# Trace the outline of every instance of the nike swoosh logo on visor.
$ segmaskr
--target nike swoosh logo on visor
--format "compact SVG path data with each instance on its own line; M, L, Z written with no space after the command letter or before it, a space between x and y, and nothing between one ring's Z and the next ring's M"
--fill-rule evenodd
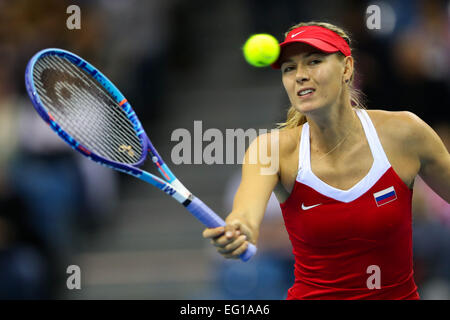
M301 206L303 210L308 210L310 209L318 206L322 204L320 203L321 204L317 204L310 206L304 206L303 202Z
M291 34L291 38L293 38L297 36L299 34L305 31L304 29L303 31L301 31L292 35Z

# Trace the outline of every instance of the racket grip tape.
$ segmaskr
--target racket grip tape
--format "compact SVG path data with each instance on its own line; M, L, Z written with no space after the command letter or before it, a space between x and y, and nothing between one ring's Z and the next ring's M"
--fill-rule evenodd
M214 228L221 227L226 225L225 221L220 217L213 211L204 203L199 199L194 196L190 203L186 207L187 210L191 212L194 216L208 228ZM256 253L257 249L255 245L249 242L248 243L248 248L244 253L240 255L240 259L245 262L247 261Z

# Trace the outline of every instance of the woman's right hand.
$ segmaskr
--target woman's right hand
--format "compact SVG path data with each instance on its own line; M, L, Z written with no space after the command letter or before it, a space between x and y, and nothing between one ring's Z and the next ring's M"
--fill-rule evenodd
M224 227L212 228L208 228L203 231L203 237L211 240L211 243L216 247L218 252L226 258L237 259L247 250L249 242L255 245L258 239L260 226L271 194L279 180L279 136L278 131L275 131L272 136L272 132L258 136L250 145L246 152L242 167L242 179L233 201L233 207L232 211L225 220L226 224ZM261 160L263 154L268 157ZM263 147L262 151L259 149Z
M248 242L252 240L251 232L248 227L247 227L239 221L236 220L223 227L213 228L208 228L203 231L203 237L211 240L211 244L215 246L220 254L224 257L228 259L237 259L246 251L248 246Z

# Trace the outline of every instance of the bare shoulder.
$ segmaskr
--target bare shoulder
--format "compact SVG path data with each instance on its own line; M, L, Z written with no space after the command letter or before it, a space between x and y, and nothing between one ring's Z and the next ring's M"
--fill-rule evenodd
M389 136L389 138L401 143L405 143L409 145L414 145L421 140L419 139L424 136L425 131L431 129L423 120L412 112L408 111L397 111L375 110L367 110L369 115L377 130L378 134L385 136Z
M412 112L406 111L396 112L392 112L380 110L369 111L370 116L373 120L374 124L381 139L392 145L396 148L396 152L402 152L406 155L412 156L420 161L423 167L426 163L433 161L442 156L446 157L448 153L442 141L434 129L418 116Z
M409 111L389 111L377 109L375 110L367 110L367 111L375 125L381 129L386 130L393 130L394 132L405 133L409 132L413 126L417 125L419 122L423 122L418 116L413 113Z
M260 135L251 143L251 147L257 147L266 146L274 150L278 147L281 154L288 154L294 152L298 148L299 140L299 134L303 125L299 126L294 128L282 129L275 129L268 132Z
M448 202L450 199L450 155L442 140L433 128L415 114L407 111L397 112L391 112L378 110L374 110L369 112L371 118L376 128L381 140L386 142L383 147L388 146L388 156L391 155L391 164L408 186L408 181L412 182L414 177L419 174L426 183L439 195Z
M290 154L296 152L298 149L299 144L300 140L300 135L303 125L301 125L294 128L279 130L279 142L280 152L283 156L284 155Z

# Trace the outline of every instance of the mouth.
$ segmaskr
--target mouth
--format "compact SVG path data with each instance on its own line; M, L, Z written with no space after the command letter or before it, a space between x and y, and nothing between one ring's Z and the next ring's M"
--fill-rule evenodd
M301 97L299 98L303 98L310 97L315 91L315 89L313 88L305 88L303 89L302 89L297 92L297 96Z

